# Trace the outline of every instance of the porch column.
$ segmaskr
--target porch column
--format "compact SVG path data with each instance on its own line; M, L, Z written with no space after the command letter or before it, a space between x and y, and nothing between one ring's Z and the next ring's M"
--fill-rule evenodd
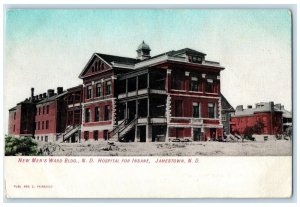
M166 84L166 91L168 92L171 88L171 74L172 70L171 69L167 69Z
M74 96L75 97L73 93L73 117L71 118L73 118L72 122L73 128L75 125L75 102L74 98L75 100Z
M169 142L169 128L167 123L166 135L165 142L168 140Z
M125 105L125 119L128 119L128 102L126 100Z
M146 128L146 142L152 142L152 125L151 125L147 123Z
M148 95L147 102L147 117L149 121L150 118L150 98Z
M135 137L134 142L137 142L138 135L137 130L137 123L135 126ZM138 118L138 106L139 108L138 100L136 100L136 118ZM138 120L137 121L138 123Z
M147 87L149 90L150 86L150 72L148 70L147 77Z
M128 95L128 79L126 79L125 83L126 81L126 98Z
M138 95L138 77L140 76L136 76L136 95Z

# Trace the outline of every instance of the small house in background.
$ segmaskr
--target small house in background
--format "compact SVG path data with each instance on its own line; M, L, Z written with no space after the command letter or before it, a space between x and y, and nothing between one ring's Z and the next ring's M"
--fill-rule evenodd
M278 108L279 105L274 106L274 102L262 102L256 104L254 109L250 104L245 110L242 105L237 106L235 113L232 114L231 119L231 131L234 135L236 133L240 134L244 134L246 127L253 127L258 123L262 123L263 127L260 134L266 134L270 135L281 134L283 133L283 113L282 109Z

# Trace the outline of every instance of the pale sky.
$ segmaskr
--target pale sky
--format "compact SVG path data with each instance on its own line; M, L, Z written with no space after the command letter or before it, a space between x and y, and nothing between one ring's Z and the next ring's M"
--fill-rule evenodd
M206 53L208 60L217 61L226 68L221 74L221 90L233 107L241 104L245 105L271 101L285 105L286 109L291 110L291 15L288 10L278 9L212 10L191 9L187 10L107 10L49 10L8 10L6 14L4 48L4 116L5 132L7 132L8 109L30 96L30 88L34 86L36 95L47 91L47 89L63 86L64 89L78 85L82 82L78 76L85 65L94 52L131 57L135 58L137 46L144 40L151 48L151 55L153 56L167 51L181 49L187 47Z

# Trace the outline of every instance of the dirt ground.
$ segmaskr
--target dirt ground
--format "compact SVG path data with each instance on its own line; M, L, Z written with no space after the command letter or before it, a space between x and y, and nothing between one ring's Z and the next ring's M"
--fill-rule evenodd
M273 139L266 141L229 142L178 142L134 143L127 143L100 141L95 142L73 143L44 143L40 142L38 146L41 150L43 155L54 156L288 156L292 155L292 140L277 140Z

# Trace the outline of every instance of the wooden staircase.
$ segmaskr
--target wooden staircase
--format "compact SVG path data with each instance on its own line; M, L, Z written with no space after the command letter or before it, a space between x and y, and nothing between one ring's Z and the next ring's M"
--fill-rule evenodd
M139 118L135 118L129 122L126 119L123 121L118 125L111 131L110 132L110 137L111 137L118 140L119 141L123 142L127 141L126 138L125 139L127 133L136 126L138 119Z

